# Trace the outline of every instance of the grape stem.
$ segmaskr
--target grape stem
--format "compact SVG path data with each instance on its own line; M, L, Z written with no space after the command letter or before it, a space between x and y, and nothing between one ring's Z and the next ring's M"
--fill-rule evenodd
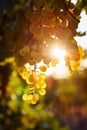
M77 22L81 22L69 11L69 4L70 4L71 0L69 0L69 4L68 4L68 7L67 4L64 2L64 6L67 12L72 16L74 20L76 20ZM64 0L65 1L65 0Z
M79 23L80 21L74 16L76 15L74 15L69 11L69 7L71 0L69 0L68 6L65 1L66 0L62 0L63 4L63 7L73 18L74 19Z
M68 8L67 7L67 11L74 19L75 20L78 22L80 22L79 19L78 19L70 12Z

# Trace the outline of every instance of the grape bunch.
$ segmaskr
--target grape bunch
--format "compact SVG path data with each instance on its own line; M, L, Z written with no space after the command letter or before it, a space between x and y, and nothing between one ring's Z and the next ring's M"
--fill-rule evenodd
M28 94L24 94L23 97L24 100L29 100L32 104L36 104L39 99L39 96L42 95L42 96L46 94L46 85L45 81L46 79L46 75L42 73L39 73L39 72L35 70L30 70L28 67L28 71L26 67L22 67L18 69L18 71L19 73L26 82L27 83L30 90ZM46 70L46 66L40 66L39 70L40 68L40 72L41 71L45 72Z
M14 39L16 39L12 42L16 44L15 51L15 55L14 53L16 65L19 69L19 73L26 82L27 83L29 88L30 88L30 93L25 95L23 95L23 99L27 99L26 98L30 100L32 104L36 104L39 99L39 95L45 95L46 91L46 85L45 81L46 77L45 73L50 63L52 66L56 66L57 63L58 65L58 59L50 54L54 46L57 46L62 49L67 51L67 54L65 58L66 64L68 67L70 71L78 70L82 56L82 49L79 47L73 37L77 34L76 30L78 26L78 20L74 17L74 13L72 9L67 8L67 6L66 1L62 0L57 1L57 0L30 0L27 7L25 8L24 9L20 15L19 20L16 26L14 35ZM33 69L28 69L30 70L25 69L21 70L21 68L24 68L24 67L27 62L30 66L33 66ZM39 72L38 69L37 64L41 62L43 61L44 65L39 66ZM72 12L68 11L71 10Z

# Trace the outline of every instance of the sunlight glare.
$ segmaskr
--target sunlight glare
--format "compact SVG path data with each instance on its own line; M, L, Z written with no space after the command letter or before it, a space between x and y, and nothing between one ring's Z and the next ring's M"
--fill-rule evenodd
M72 3L76 4L77 2L77 0L71 0Z
M61 48L55 47L52 53L54 56L60 60L64 59L64 58L66 55L66 51L64 50L59 49Z
M57 67L52 67L48 69L46 73L48 76L51 75L56 79L57 79L61 78L59 79L64 78L70 77L69 76L70 73L67 67L66 66L65 60L64 59L67 54L68 53L64 50L59 49L61 48L55 47L53 51L51 52L53 56L54 55L59 61L59 63L55 66Z

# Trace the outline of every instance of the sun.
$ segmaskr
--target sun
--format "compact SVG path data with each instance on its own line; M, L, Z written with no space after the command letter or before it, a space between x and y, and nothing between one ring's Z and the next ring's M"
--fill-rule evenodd
M46 74L49 76L52 75L55 79L59 79L68 78L70 74L70 72L68 68L66 66L65 57L67 54L67 52L66 51L61 49L57 46L53 48L51 52L51 56L52 55L55 57L53 58L57 58L59 62L55 67L51 67L47 70Z
M67 52L66 51L61 49L56 46L53 50L52 53L55 57L59 59L60 62L62 59L64 59L65 55L66 57Z

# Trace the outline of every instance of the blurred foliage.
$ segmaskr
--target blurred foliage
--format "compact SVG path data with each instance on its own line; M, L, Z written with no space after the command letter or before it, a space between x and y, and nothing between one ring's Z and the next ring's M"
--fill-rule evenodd
M17 42L16 44L16 40L21 31L21 27L24 23L25 22L23 18L23 11L28 5L30 1L31 0L0 0L0 130L87 130L87 68L83 71L75 72L72 76L72 77L68 79L56 80L52 78L54 77L48 77L46 81L47 83L47 92L46 96L42 96L36 105L31 105L29 101L30 100L23 100L22 98L24 94L29 93L29 88L24 79L18 74L18 70L15 66L14 55L14 51L21 46ZM74 10L76 17L80 19L80 15L81 11L85 10L87 14L87 0L78 0L78 1L75 6ZM25 61L21 59L19 60L20 64ZM15 35L15 26L17 26L18 27L16 31L17 32ZM67 5L71 8L73 4L69 5ZM22 13L20 18L19 15L22 10ZM79 33L79 34L76 34L81 36L84 35ZM12 39L12 36L14 36L14 39ZM12 45L12 40L14 41L13 43ZM18 53L16 51L15 55ZM65 0L62 0L61 4L62 2ZM70 1L68 0L68 4ZM17 23L18 21L19 19L19 23Z

